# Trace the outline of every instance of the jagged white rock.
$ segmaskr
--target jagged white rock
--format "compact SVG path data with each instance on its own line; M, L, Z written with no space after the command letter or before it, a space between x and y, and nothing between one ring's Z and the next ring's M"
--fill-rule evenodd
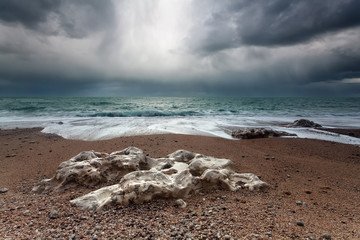
M129 147L121 151L114 152L110 154L91 151L83 152L67 161L60 164L58 169L53 178L42 181L32 190L36 192L52 191L50 190L61 191L78 185L87 186L93 186L103 182L117 182L116 184L101 188L71 201L71 203L81 208L97 210L106 205L113 204L127 205L131 203L141 203L149 201L155 198L172 198L176 199L185 198L203 189L223 188L228 190L235 191L243 187L249 188L251 190L267 186L267 183L263 182L255 175L251 173L247 173L239 174L232 170L232 161L228 159L220 159L191 152L184 150L179 150L169 155L165 158L160 158L156 159L145 156L142 150L134 147Z
M122 177L128 173L139 170L146 165L146 158L144 155L142 150L133 147L129 147L121 151L114 152L110 154L91 151L82 152L67 161L62 162L59 166L54 176L50 179L42 180L37 186L33 188L33 191L38 192L42 192L52 190L61 191L78 186L94 186L104 182L119 181Z

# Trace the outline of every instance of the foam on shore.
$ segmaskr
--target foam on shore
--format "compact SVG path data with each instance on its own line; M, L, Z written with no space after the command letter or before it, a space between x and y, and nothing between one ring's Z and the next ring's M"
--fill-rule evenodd
M219 137L229 139L234 139L227 130L235 127L259 127L292 133L301 138L317 139L348 144L360 145L360 139L352 137L315 129L303 128L286 128L281 124L293 122L296 118L284 117L252 117L230 116L188 116L186 117L119 117L115 118L101 117L86 118L82 117L54 118L47 117L15 118L10 118L2 117L0 120L1 128L5 129L38 127L42 127L44 133L50 133L59 135L67 139L88 140L90 141L110 139L118 137L129 136L159 134L181 134ZM324 117L320 118L311 118L311 120L321 124L325 127L333 128L360 128L360 119L356 118L343 118Z

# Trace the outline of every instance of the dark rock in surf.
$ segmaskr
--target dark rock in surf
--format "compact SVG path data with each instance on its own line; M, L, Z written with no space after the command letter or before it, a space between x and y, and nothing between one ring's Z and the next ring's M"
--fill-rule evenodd
M231 134L233 137L241 139L246 139L265 138L272 137L291 136L296 136L296 134L287 133L287 132L271 130L263 128L240 128L232 131Z
M299 127L312 128L323 127L319 124L314 122L307 119L298 119L300 120L296 120L292 123L287 125L287 127Z

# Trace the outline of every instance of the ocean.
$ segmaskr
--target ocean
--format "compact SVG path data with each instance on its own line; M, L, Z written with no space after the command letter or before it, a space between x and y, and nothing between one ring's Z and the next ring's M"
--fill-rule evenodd
M360 128L360 98L248 98L188 97L184 98L170 97L71 97L58 98L54 97L36 98L23 98L1 97L0 102L0 128L5 129L35 127L42 127L44 133L53 133L69 139L95 140L108 139L124 136L171 133L213 136L232 139L231 135L225 130L235 127L262 127L294 133L303 138L311 138L360 145L359 139L313 129L297 128L284 128L281 124L290 123L297 119L304 118L308 119L330 128Z

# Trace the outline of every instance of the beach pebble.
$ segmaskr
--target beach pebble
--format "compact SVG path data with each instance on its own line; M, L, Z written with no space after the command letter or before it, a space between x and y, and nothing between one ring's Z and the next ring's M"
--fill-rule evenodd
M181 208L185 208L187 205L185 201L181 199L177 199L175 202L175 204L176 206Z
M331 235L327 233L323 233L325 234L322 234L321 238L324 239L330 240L331 239Z
M6 155L7 158L14 157L17 155L15 154L10 154Z
M30 210L25 210L24 212L23 210L23 215L26 215L30 213Z
M300 205L304 206L308 206L309 205L305 202L304 202L297 200L296 203L296 205L302 206Z
M272 233L271 232L267 232L264 234L270 237L272 237Z
M51 219L55 219L58 218L58 212L55 210L49 212L49 216Z
M5 193L10 189L6 188L1 188L0 191L0 193Z
M299 226L304 226L304 223L300 221L297 221L296 225L297 224Z

